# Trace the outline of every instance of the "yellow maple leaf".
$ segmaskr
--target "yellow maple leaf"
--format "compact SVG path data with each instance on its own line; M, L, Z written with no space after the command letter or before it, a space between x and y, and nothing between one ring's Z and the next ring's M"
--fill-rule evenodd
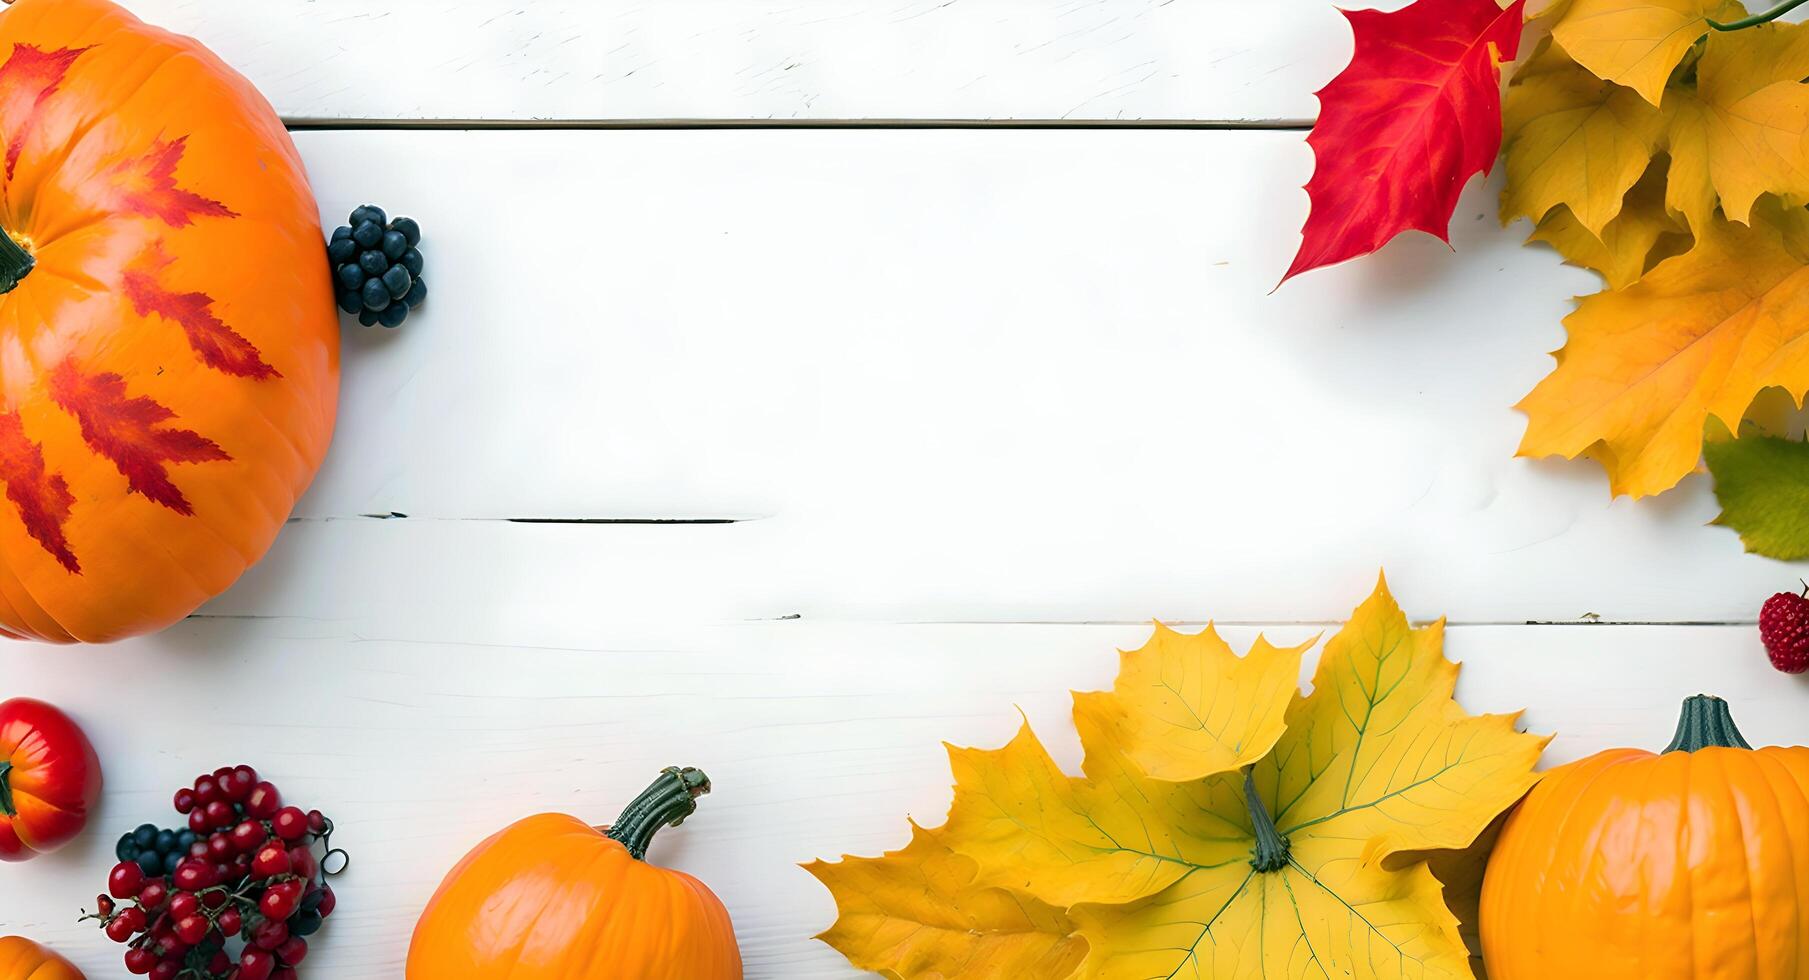
M1804 243L1809 243L1809 216L1801 209L1770 205L1754 210L1750 227L1715 218L1700 228L1694 248L1662 262L1633 284L1586 297L1565 321L1569 341L1556 355L1558 365L1519 405L1529 420L1519 451L1524 456L1594 456L1604 465L1614 493L1639 497L1669 489L1697 466L1709 417L1734 427L1762 388L1778 385L1800 399L1809 388L1809 274Z
M947 848L939 832L912 824L912 840L906 848L875 858L846 857L840 862L817 861L804 866L836 896L839 918L817 938L837 948L856 966L896 980L934 980L974 976L1011 977L1026 980L1060 980L1069 976L1085 954L1085 941L1074 934L1071 920L1061 911L1035 900L974 884L975 864Z
M1732 11L1743 12L1743 7L1728 0L1573 0L1553 27L1552 37L1576 61L1598 77L1635 90L1653 106L1659 106L1668 79L1691 47L1709 31L1708 19L1728 20Z
M1665 100L1671 168L1665 202L1697 228L1713 218L1717 201L1726 217L1745 224L1760 194L1775 194L1801 202L1809 199L1809 86L1801 82L1809 73L1809 30L1797 24L1767 24L1728 34L1711 34L1696 70L1696 84L1674 86Z
M1624 197L1646 171L1663 136L1665 116L1630 89L1603 80L1570 60L1558 48L1545 44L1516 74L1503 103L1505 165L1507 177L1500 206L1503 224L1524 216L1540 222L1555 208L1565 207L1586 232L1598 237L1621 210Z
M1563 205L1548 213L1528 238L1552 245L1568 262L1598 271L1612 289L1622 287L1638 279L1650 265L1688 248L1689 239L1684 226L1665 208L1665 184L1662 168L1655 165L1628 193L1617 216L1597 234L1591 232Z
M1261 977L1470 978L1468 955L1436 878L1411 851L1465 847L1530 786L1543 739L1515 732L1513 716L1469 716L1451 699L1458 668L1442 656L1442 625L1413 629L1382 583L1323 650L1311 696L1258 683L1248 694L1232 685L1281 672L1272 663L1227 670L1215 635L1184 646L1161 637L1125 658L1125 674L1110 695L1077 696L1075 722L1085 751L1082 777L1064 775L1027 727L1001 750L950 749L957 789L943 840L979 866L977 881L1067 909L1089 946L1077 977L1236 980ZM1174 727L1176 699L1191 701L1197 715L1248 696L1246 738L1221 728L1211 739L1183 738L1153 758L1143 739ZM1244 659L1295 663L1300 651L1258 642ZM1191 657L1193 685L1151 684ZM1190 774L1180 782L1153 778L1136 759ZM1283 700L1285 729L1270 740L1266 720ZM1113 719L1139 711L1167 721L1126 725ZM1274 747L1246 766L1243 747L1266 742Z
M1145 774L1161 780L1184 781L1240 768L1266 756L1284 730L1284 712L1297 683L1301 657L1315 640L1287 650L1274 649L1260 636L1251 655L1240 659L1210 625L1200 634L1184 635L1158 623L1150 641L1141 650L1121 652L1120 670L1112 692L1076 692L1075 713L1091 715L1092 726Z

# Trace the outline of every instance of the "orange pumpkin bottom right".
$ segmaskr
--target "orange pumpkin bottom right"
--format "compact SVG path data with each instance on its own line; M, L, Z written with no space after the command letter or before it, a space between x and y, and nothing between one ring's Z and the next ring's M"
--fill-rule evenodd
M1809 979L1809 747L1750 748L1737 730L1724 700L1699 694L1685 702L1676 737L1662 754L1636 749L1612 749L1549 772L1509 819L1486 869L1480 923L1485 963L1491 980L1800 980Z
M542 814L521 820L476 846L447 876L417 924L406 963L406 980L742 980L742 963L727 910L711 891L692 876L644 862L648 843L660 828L680 823L695 810L695 799L710 790L707 777L696 769L668 769L606 829L593 828L567 814Z

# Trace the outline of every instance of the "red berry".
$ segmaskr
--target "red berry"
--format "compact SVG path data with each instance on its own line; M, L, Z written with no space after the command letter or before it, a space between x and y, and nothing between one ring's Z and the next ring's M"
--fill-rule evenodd
M115 907L115 903L110 896L103 894L97 896L97 900L98 914L104 917L111 915Z
M179 960L168 959L158 962L149 973L151 980L175 980L182 970L182 965Z
M227 974L231 969L231 961L223 950L215 952L209 960L207 966L209 974L218 975Z
M206 839L198 839L188 848L188 857L206 859L210 853Z
M295 912L300 897L293 892L281 887L275 887L266 891L259 902L259 910L269 920L285 920Z
M318 869L318 863L314 857L309 845L298 845L289 849L288 854L292 871L307 881L312 881L316 876Z
M121 911L107 923L104 930L107 936L114 941L122 943L129 941L133 936L144 930L146 922L144 913L134 906Z
M243 918L237 908L229 908L219 914L216 923L223 936L230 937L238 934L243 925Z
M147 949L139 948L132 948L125 953L124 962L128 972L135 975L149 974L158 961L155 955Z
M254 928L250 936L250 943L261 948L274 951L290 939L287 923L280 920L264 920Z
M188 814L193 810L196 804L195 792L189 788L182 788L175 793L173 802L175 810L181 814Z
M239 962L238 980L268 980L275 968L275 958L272 953L257 946L249 946L242 952Z
M208 855L215 863L225 861L235 854L237 849L229 833L216 833L208 839Z
M209 822L204 808L198 806L188 814L187 824L190 830L198 835L208 833L212 828Z
M272 819L272 828L275 834L285 840L298 840L307 833L307 817L299 808L291 806L280 809Z
M330 886L323 886L321 899L316 911L322 918L328 917L336 907L336 896Z
M226 801L217 799L205 805L205 815L210 829L225 829L237 823L237 815L232 805Z
M273 784L266 781L257 783L245 800L246 814L255 819L271 819L282 806L280 793Z
M199 891L213 885L214 868L203 859L197 858L190 858L182 861L178 866L172 878L174 884L179 890L187 892Z
M212 775L216 782L221 782L234 771L234 766L223 766L213 771Z
M214 802L224 801L219 786L215 779L211 776L205 775L197 778L193 787L196 803L202 807Z
M192 914L175 921L173 928L177 937L191 946L198 944L207 936L211 926L206 918L198 914Z
M308 949L306 941L301 937L292 936L275 949L277 957L281 962L289 966L299 965L305 959Z
M234 802L243 802L255 787L258 781L257 772L249 766L239 766L229 772L224 778L224 787L226 798Z
M195 913L201 907L196 895L191 892L183 891L177 893L170 899L168 913L171 918L178 919Z
M253 820L247 820L238 824L231 832L231 840L234 846L238 851L246 853L255 851L269 836L261 822Z
M1764 603L1759 616L1760 636L1774 667L1782 672L1796 674L1809 670L1809 598L1795 593L1781 592L1773 596Z
M114 898L129 899L138 895L144 882L144 874L142 868L135 862L121 862L116 864L109 874L108 883L109 894Z
M228 900L227 894L222 891L207 891L201 897L202 905L208 909L216 909L226 904ZM221 880L217 867L215 882Z
M288 873L291 869L290 855L280 842L271 842L258 850L252 862L252 873L254 877L265 878Z
M168 887L162 878L154 878L144 884L139 892L138 900L143 907L148 910L157 910L168 897Z
M327 831L328 821L324 814L318 808L307 812L308 827L311 832L317 835L323 834Z

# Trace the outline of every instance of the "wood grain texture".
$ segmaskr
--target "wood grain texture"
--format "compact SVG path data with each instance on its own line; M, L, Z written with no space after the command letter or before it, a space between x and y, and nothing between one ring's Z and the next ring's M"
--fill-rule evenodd
M387 601L384 583L427 553L451 616L486 616L516 593L528 604L585 603L585 582L623 582L589 607L606 617L656 605L702 621L790 615L893 620L1119 621L1199 616L1202 603L1251 621L1334 619L1381 566L1421 579L1424 601L1466 623L1541 620L1744 621L1796 572L1744 554L1732 532L1704 526L1717 512L1704 477L1653 502L1611 501L1598 466L1514 459L1525 419L1509 407L1551 367L1570 297L1598 283L1494 224L1493 188L1475 183L1459 208L1454 253L1427 236L1405 236L1376 256L1274 286L1296 244L1310 155L1299 134L1206 132L719 132L299 133L328 221L368 198L422 220L432 299L400 332L349 328L340 428L328 463L270 563L212 609L240 614L346 615ZM423 524L511 519L744 520L700 527L546 529L513 524L441 533ZM361 536L324 521L395 512L408 515Z
M568 616L568 642L554 649L450 628L383 637L310 622L190 621L160 636L111 649L6 648L7 692L53 699L86 725L107 765L108 789L93 832L65 851L6 870L0 924L54 944L95 977L118 975L117 948L74 916L102 885L113 838L148 818L171 822L173 787L218 764L250 760L294 798L328 809L344 829L334 840L352 852L351 871L335 883L341 906L308 960L312 974L343 980L395 980L417 912L446 868L483 835L528 812L558 808L602 823L662 765L696 764L712 775L716 788L693 819L658 839L652 859L701 875L731 908L752 980L824 980L858 975L809 937L833 918L831 899L795 863L845 852L872 854L907 840L906 816L939 823L950 784L941 742L997 746L1013 733L1020 706L1069 768L1078 764L1066 690L1109 686L1118 648L1140 644L1147 626L903 625L791 622L700 628L658 623L641 630L581 625ZM1613 745L1664 745L1680 699L1704 689L1725 695L1755 745L1798 739L1803 683L1772 672L1750 627L1453 627L1447 653L1466 663L1458 697L1473 712L1525 708L1528 730L1559 733L1546 758L1555 764ZM1394 581L1414 616L1436 612L1418 600L1424 580ZM389 598L398 604L428 600L427 585L399 582ZM1313 627L1273 628L1275 640L1303 641ZM1256 630L1234 627L1227 637L1242 650ZM176 710L203 696L206 711Z
M1325 0L1239 4L1218 0L726 0L261 0L123 0L146 20L200 38L251 78L287 118L309 120L962 119L1275 121L1310 119L1318 110L1311 94L1348 60L1351 42L1344 18Z

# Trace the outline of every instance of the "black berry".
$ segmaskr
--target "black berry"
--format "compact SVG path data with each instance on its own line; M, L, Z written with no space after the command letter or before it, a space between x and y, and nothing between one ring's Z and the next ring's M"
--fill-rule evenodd
M352 211L347 224L334 229L328 243L328 253L333 271L335 300L341 311L358 317L361 324L397 327L427 298L427 288L421 277L425 263L418 246L422 239L419 223L403 216L390 221L383 209L365 204Z

